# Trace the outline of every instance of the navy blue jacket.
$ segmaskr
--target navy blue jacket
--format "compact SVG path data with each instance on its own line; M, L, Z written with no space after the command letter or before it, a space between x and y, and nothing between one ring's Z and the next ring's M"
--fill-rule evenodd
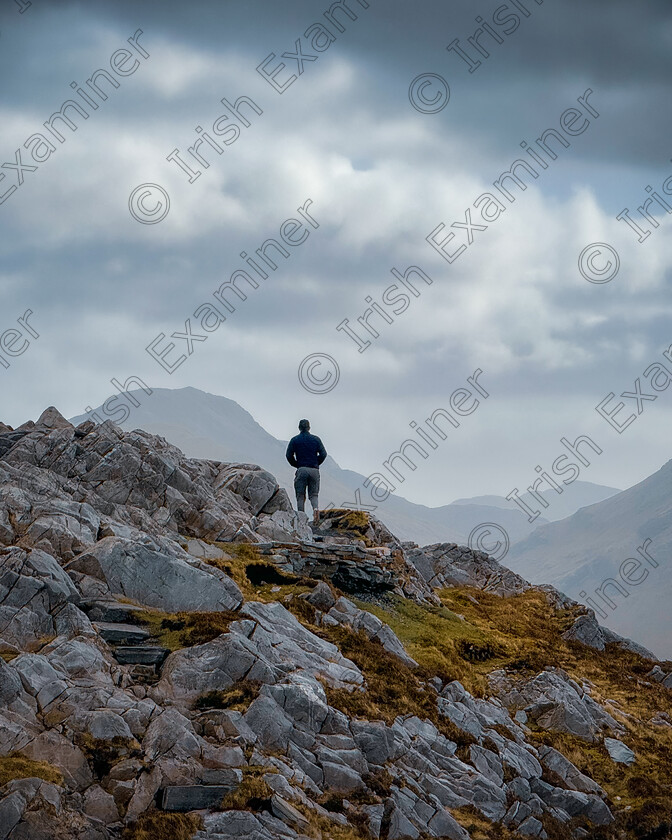
M290 440L286 452L286 458L290 465L296 468L304 467L319 468L319 465L327 458L327 452L320 438L307 432L301 432Z

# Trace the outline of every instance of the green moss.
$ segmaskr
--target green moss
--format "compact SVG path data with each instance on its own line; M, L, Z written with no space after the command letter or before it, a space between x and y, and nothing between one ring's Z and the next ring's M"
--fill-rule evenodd
M192 840L196 832L204 827L202 819L198 814L187 814L167 813L155 811L151 811L143 814L134 822L125 828L122 836L123 840Z
M36 777L59 786L63 786L63 777L61 772L45 761L32 760L24 756L19 752L14 752L7 756L0 757L0 788L12 780Z
M349 691L345 689L335 689L325 684L325 689L329 703L352 718L381 719L391 724L398 715L414 714L423 719L429 719L443 732L450 724L446 719L439 716L434 692L426 688L421 676L395 656L384 649L380 643L370 640L362 631L356 632L347 627L340 626L320 630L320 635L337 645L343 654L354 662L365 676L365 691Z
M460 618L451 610L445 607L424 606L396 595L387 596L385 607L361 601L356 602L359 607L372 613L391 627L409 653L419 664L428 676L439 676L444 682L460 679L470 691L481 694L485 691L484 674L496 666L504 652L502 645L489 633ZM487 661L487 667L473 668L468 663Z

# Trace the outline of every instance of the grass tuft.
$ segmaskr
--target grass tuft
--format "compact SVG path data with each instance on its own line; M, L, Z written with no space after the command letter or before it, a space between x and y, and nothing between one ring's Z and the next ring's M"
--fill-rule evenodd
M289 595L298 595L316 587L317 581L304 577L299 577L285 572L270 562L260 553L254 544L241 542L241 543L214 542L213 545L226 554L224 558L203 560L208 564L219 568L235 581L246 599L266 602L279 601ZM279 591L273 592L276 587L280 587Z
M142 814L139 818L124 829L121 840L192 840L196 832L204 827L202 818L196 814L189 814L167 813L156 811L150 811Z
M273 792L262 776L269 772L267 768L255 765L243 768L243 778L240 785L236 789L225 796L220 805L221 810L246 810L253 811L268 810Z
M208 709L229 709L237 711L245 711L258 695L262 684L258 681L242 680L225 690L215 690L199 697L194 703L194 707L201 710Z
M152 636L156 638L160 645L172 651L208 642L222 634L228 632L231 622L240 618L234 611L225 610L214 612L188 612L168 613L156 610L145 610L137 614L137 621L146 626Z
M36 777L59 786L63 785L63 777L61 772L45 761L32 760L24 756L18 751L0 758L0 788L12 780Z
M118 736L108 740L94 738L88 733L80 733L75 738L75 742L85 755L96 777L101 778L108 774L111 768L119 762L127 758L140 756L143 750L137 739Z

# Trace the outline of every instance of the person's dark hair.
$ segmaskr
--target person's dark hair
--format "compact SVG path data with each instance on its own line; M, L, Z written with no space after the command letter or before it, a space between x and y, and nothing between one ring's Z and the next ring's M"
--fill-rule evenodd
M306 419L302 419L299 423L298 427L300 431L308 431L310 428L310 424L308 420Z

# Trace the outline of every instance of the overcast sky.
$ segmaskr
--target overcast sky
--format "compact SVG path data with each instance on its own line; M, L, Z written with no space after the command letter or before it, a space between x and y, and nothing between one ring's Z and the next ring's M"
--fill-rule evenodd
M139 376L151 387L195 387L234 399L273 435L287 440L305 415L340 466L371 474L438 408L450 409L450 397L478 368L488 397L438 444L396 490L413 501L436 506L464 496L524 489L563 452L560 439L588 435L603 449L580 478L625 489L649 475L671 458L672 387L639 404L642 413L620 435L594 408L611 392L654 392L644 373L672 343L670 284L672 215L654 200L648 222L636 211L648 198L647 185L672 206L671 82L672 20L669 3L592 0L520 0L504 5L496 0L348 1L358 20L337 14L343 33L324 16L329 0L190 2L3 0L0 14L1 160L14 166L18 148L24 169L0 168L0 357L0 419L16 427L53 403L68 417L100 404L114 391L110 381ZM280 239L280 226L308 201L317 227L305 226L276 269L229 312L217 330L206 333L194 314L233 273L268 238ZM567 147L549 141L558 159L542 155L536 179L519 169L527 190L511 186L512 202L492 185L520 157L548 128L560 133L562 114L572 107L581 111L565 117ZM218 154L203 142L204 168L187 152L201 127L214 142L225 140L222 97L232 102L245 95L264 113L241 109L252 124ZM328 354L340 367L339 383L327 393L309 393L298 380L299 363L313 354ZM171 199L168 215L156 224L141 224L128 210L136 186L157 183ZM193 334L208 335L170 375L144 349L162 334L176 345L165 363L178 361L188 342L169 338L189 320ZM420 266L433 284L414 279L421 296L384 305L383 292L410 266ZM608 283L588 282L578 269L580 253L596 242L615 249L595 254L586 271L602 271L617 252L621 269ZM43 124L71 96L88 111L88 120L71 110L76 132L59 123L62 143ZM276 86L297 71L296 40L305 56L302 73L281 95L257 69L272 53L268 74L283 60ZM451 263L426 242L440 223L455 234L446 252L469 246ZM487 191L499 198L501 216L486 225L475 202ZM357 324L369 297L388 315L369 317L378 339ZM346 318L371 345L362 352L337 326ZM201 175L192 181L168 156L175 148ZM474 71L449 45L455 40L482 62ZM476 37L488 59L466 40L478 30L477 15L495 32ZM648 236L640 242L634 230L616 217L626 208ZM84 83L103 68L117 86L98 76L105 100ZM432 114L431 98L442 95L442 79L451 93L445 107ZM327 26L315 48L304 33L319 21ZM29 308L31 332L7 333ZM637 401L625 397L619 422L637 411ZM70 83L74 81L98 107L87 107ZM324 366L312 368L314 390L328 371ZM157 196L148 196L135 214L155 208ZM482 230L464 228L466 210Z

